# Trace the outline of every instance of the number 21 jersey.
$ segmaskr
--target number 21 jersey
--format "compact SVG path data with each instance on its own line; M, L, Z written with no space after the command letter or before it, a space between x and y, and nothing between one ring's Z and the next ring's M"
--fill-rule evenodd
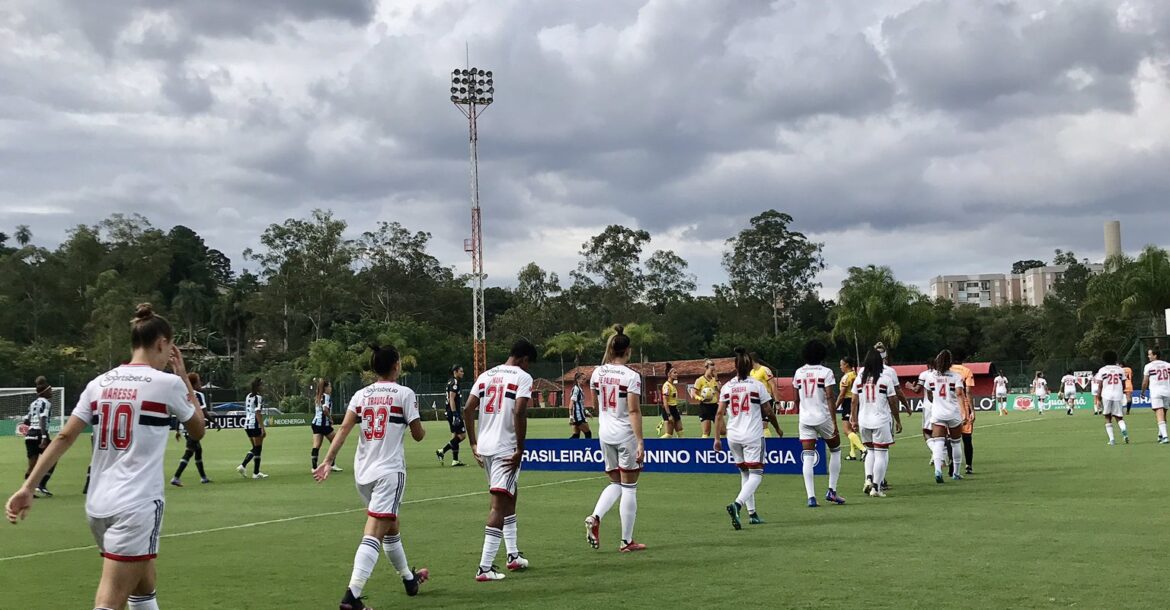
M416 395L411 389L390 381L380 381L359 390L351 399L347 409L358 415L360 426L358 447L356 452L354 470L356 483L363 485L372 483L394 473L405 472L403 445L406 426L419 418Z
M477 451L482 456L510 455L517 450L517 442L515 424L515 411L517 400L524 398L531 398L533 379L528 373L516 366L500 365L481 374L473 387L473 393L479 399Z

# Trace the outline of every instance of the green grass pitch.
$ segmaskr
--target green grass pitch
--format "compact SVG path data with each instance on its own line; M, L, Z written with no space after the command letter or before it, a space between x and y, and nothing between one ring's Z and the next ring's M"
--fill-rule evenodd
M1106 447L1102 419L1088 415L980 414L976 436L975 475L960 483L934 484L925 446L915 432L903 434L893 449L888 499L861 497L862 464L846 461L840 487L849 504L807 509L800 476L766 476L757 498L767 524L733 532L723 509L738 490L738 476L651 474L640 481L637 538L651 547L643 554L619 555L617 506L603 523L602 550L593 552L584 541L582 521L592 508L604 479L589 473L523 472L519 497L519 542L533 568L496 583L474 583L488 501L480 468L440 468L432 454L447 439L445 424L427 424L428 438L408 445L408 486L401 516L406 552L413 566L431 568L432 580L411 600L383 556L364 593L373 607L461 608L762 607L1014 608L1019 607L1163 607L1169 586L1162 576L1170 523L1165 499L1170 488L1169 447L1156 445L1153 415L1145 409L1130 417L1131 446ZM204 444L212 485L200 485L193 465L186 472L184 489L169 488L159 562L159 604L168 610L213 608L282 609L332 609L346 586L365 515L352 482L352 443L342 454L343 471L319 486L310 479L308 428L280 428L271 430L263 457L267 481L243 480L233 471L248 447L242 430L209 432ZM89 444L84 437L61 463L51 485L56 498L37 500L27 522L0 527L0 608L90 608L101 565L84 518L82 488ZM5 499L19 483L24 467L23 444L16 438L0 440L0 489ZM561 420L531 420L532 437L568 435ZM170 442L165 475L172 473L184 444ZM817 477L818 493L823 496L828 478ZM794 434L794 417L781 421ZM905 428L918 427L917 415Z

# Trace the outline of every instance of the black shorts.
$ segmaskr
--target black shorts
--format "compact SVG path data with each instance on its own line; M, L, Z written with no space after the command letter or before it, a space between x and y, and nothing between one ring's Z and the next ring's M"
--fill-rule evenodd
M448 417L449 429L452 434L465 434L466 430L465 425L461 417Z
M846 422L850 421L851 415L852 397L847 397L842 399L841 408L841 419Z
M251 438L258 438L262 436L263 432L262 428L246 428L245 430L248 437Z
M196 452L201 450L201 442L197 440L194 440L188 437L186 440L186 450L192 452Z
M313 434L318 435L327 436L333 434L334 430L332 425L318 425L312 424L311 426Z
M699 416L701 421L715 421L717 412L717 404L713 403L700 403L699 408L700 413Z
M41 447L41 437L31 438L27 435L25 439L26 451L27 458L32 458L37 457L43 453L43 449Z
M572 407L570 417L570 425L577 426L587 424L587 416L584 408Z

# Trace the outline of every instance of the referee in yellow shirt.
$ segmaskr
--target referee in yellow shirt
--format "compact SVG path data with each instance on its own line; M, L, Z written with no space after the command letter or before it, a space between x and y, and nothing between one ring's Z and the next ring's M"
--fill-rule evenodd
M773 381L774 375L771 369L760 361L759 354L753 351L750 355L753 365L750 376L759 381L768 389L769 394L773 401L774 408L778 407L775 401L775 391ZM764 428L764 437L771 437L772 435L766 420L762 420L762 424Z
M711 425L716 419L719 391L719 386L715 372L715 365L709 358L705 363L705 374L697 379L691 390L691 398L698 401L699 405L701 430L703 438L710 438L711 430ZM722 435L722 425L719 429Z

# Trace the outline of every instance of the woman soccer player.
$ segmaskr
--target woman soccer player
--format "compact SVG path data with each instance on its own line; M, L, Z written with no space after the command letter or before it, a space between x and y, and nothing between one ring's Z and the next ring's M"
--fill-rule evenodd
M885 373L882 355L875 349L871 349L867 355L853 387L855 398L851 417L860 427L862 441L868 449L865 464L865 482L863 493L875 497L886 497L885 492L881 488L880 482L884 481L888 469L889 459L888 448L895 444L894 433L902 432L897 397L893 383Z
M719 387L713 361L707 359L704 366L704 375L697 379L691 390L691 399L699 401L700 423L702 438L710 438L712 423L716 421L715 416L717 409L717 401L719 393ZM721 421L718 425L722 425Z
M25 518L32 506L33 482L46 473L66 453L86 427L93 424L95 441L91 461L91 483L86 502L86 514L98 549L105 560L94 603L96 610L113 610L127 606L132 610L157 610L155 566L164 507L164 479L160 477L172 415L188 428L189 436L198 440L204 434L204 420L195 405L196 399L187 379L182 355L172 342L173 328L147 304L139 305L130 328L131 360L88 383L64 428L43 454L25 484L7 501L6 516L13 524ZM174 374L162 372L169 365Z
M741 473L741 489L734 502L725 507L734 529L741 530L740 510L747 508L751 524L764 523L756 511L755 494L762 480L764 465L764 438L763 431L758 422L769 421L779 437L783 435L772 407L772 399L765 385L751 376L752 359L741 346L734 349L737 376L722 387L717 414L718 419L727 418L727 434L728 446ZM717 427L713 447L716 452L723 451L720 435Z
M376 565L381 550L401 577L408 596L414 596L429 577L428 569L410 569L402 543L398 515L405 489L406 475L404 440L407 428L415 442L421 442L425 436L414 391L397 383L401 369L399 352L392 346L371 345L370 367L378 380L353 395L338 433L332 439L324 460L313 472L315 481L324 482L335 469L337 455L355 426L359 428L358 444L354 464L354 474L358 492L367 508L367 517L362 539L355 555L351 578L339 606L341 610L365 609L361 594Z
M932 456L931 463L933 466L933 450L930 444L933 427L931 422L932 412L932 401L926 389L930 384L934 377L934 362L933 360L926 363L926 369L918 375L917 382L905 382L905 387L916 392L922 392L922 432L925 444Z
M851 420L854 395L852 390L856 375L856 359L848 355L839 362L839 368L842 374L838 396L836 402L836 408L841 414L841 428L850 443L850 453L845 459L851 461L857 460L858 451L862 454L863 460L866 450Z
M253 479L267 479L268 475L260 471L263 442L266 435L266 431L263 420L263 402L261 393L263 388L263 382L259 377L251 382L250 391L246 398L244 428L252 446L242 463L236 468L241 477L247 478L246 467L250 461L254 461Z
M824 344L815 339L807 342L802 349L804 364L793 375L795 403L799 413L799 435L802 446L802 456L803 474L809 508L818 507L815 491L814 469L818 458L815 448L817 438L824 439L829 452L829 484L825 500L835 504L844 504L845 500L839 496L836 490L841 467L840 438L835 415L829 404L834 402L833 391L835 380L830 369L822 365L827 350Z
M585 406L586 379L583 373L577 372L574 377L574 384L570 399L570 407L569 422L573 432L571 438L580 438L583 433L586 439L592 439L592 432L588 420L588 413Z
M617 325L607 344L602 366L594 370L590 382L595 404L599 405L600 443L609 484L600 496L592 514L585 519L587 541L594 550L600 547L600 522L620 497L621 542L618 550L623 553L646 550L646 545L636 542L633 535L637 512L637 484L642 465L644 453L642 418L639 405L642 392L641 377L627 366L631 351L631 342L622 325ZM707 369L713 373L713 366Z
M181 477L193 456L203 485L213 482L207 477L204 467L201 440L192 439L185 426L175 434L176 440L186 437L186 448L170 484L177 487L182 487ZM202 386L200 376L193 372L188 374L188 379L197 400L197 406L204 416L205 422L209 418L209 413L205 395L201 391Z
M52 388L45 376L38 376L35 381L36 397L30 405L29 410L24 422L27 426L24 436L28 465L25 475L26 480L35 467L40 457L50 443L49 420L51 409ZM52 493L47 489L47 485L55 469L55 466L48 470L33 491L40 497L53 497Z
M1161 350L1152 348L1147 351L1148 362L1144 368L1143 373L1142 392L1148 393L1151 409L1155 412L1158 429L1158 444L1170 444L1170 439L1167 434L1166 410L1170 405L1170 364L1161 359Z
M997 405L1000 416L1007 415L1008 391L1009 379L1000 371L994 379L995 400Z
M1075 408L1077 394L1076 390L1077 382L1076 378L1072 370L1067 370L1065 374L1061 379L1062 397L1066 407L1067 415L1072 416Z
M332 415L332 386L330 380L320 379L316 391L314 417L311 423L311 427L313 435L313 444L311 452L311 465L313 471L317 470L320 447L326 439L332 442L335 436ZM331 467L335 473L343 470L335 465Z
M661 414L665 430L660 438L682 437L683 429L682 419L678 406L678 395L676 386L678 381L678 374L671 363L666 363L666 380L662 387L662 401Z
M1041 415L1044 413L1048 394L1048 386L1042 371L1036 371L1034 379L1032 383L1032 392L1035 397L1038 414Z
M946 455L948 440L953 466L950 472L953 480L962 480L961 470L963 458L962 433L963 426L971 419L971 413L968 406L966 385L962 375L953 370L953 356L949 350L942 350L935 359L935 372L927 386L927 393L932 403L932 436L930 440L935 468L935 479L938 484L943 483L943 469L946 463Z
M1097 382L1097 390L1102 412L1106 421L1105 427L1108 439L1108 445L1115 445L1114 426L1112 422L1116 421L1126 444L1130 442L1126 423L1124 419L1125 413L1125 389L1126 377L1124 368L1119 365L1117 353L1111 350L1106 350L1102 355L1103 366L1094 377Z

